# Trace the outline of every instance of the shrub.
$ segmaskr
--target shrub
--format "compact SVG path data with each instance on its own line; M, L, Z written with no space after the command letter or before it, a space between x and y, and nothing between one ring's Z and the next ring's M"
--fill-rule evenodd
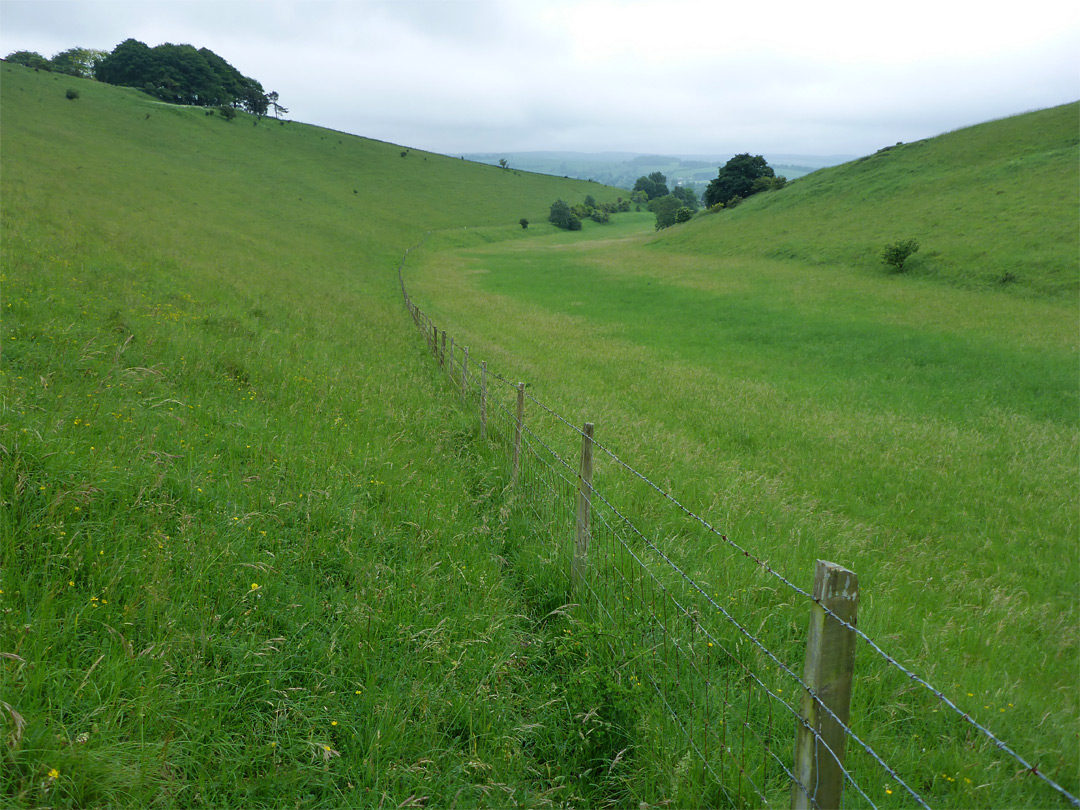
M218 109L220 114L225 120L230 121L236 117L236 109L227 105L221 105Z
M690 207L682 206L676 212L676 222L681 223L689 221L693 218L694 212Z
M902 272L906 261L911 255L918 251L920 246L917 240L910 238L890 243L884 249L881 255L882 260L885 264L896 268L897 272Z
M521 225L522 229L527 229L529 224L529 223L528 219L522 217L519 221L520 226Z
M69 100L73 100L78 99L80 95L78 90L71 88L67 89L65 96Z

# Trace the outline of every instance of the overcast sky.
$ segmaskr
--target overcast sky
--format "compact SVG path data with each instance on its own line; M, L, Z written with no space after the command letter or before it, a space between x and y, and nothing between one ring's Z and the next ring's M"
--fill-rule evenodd
M445 154L536 150L621 151L674 154L865 154L889 144L932 136L958 127L1080 99L1080 4L1074 0L1027 0L1021 3L973 3L968 0L881 0L730 3L721 0L162 0L0 0L0 54L32 49L48 57L74 46L110 50L129 36L153 46L167 41L209 48L280 96L292 119Z

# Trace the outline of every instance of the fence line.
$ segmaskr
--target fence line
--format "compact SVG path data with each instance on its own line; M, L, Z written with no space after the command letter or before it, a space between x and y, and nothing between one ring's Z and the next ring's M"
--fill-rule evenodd
M447 334L411 301L401 274L409 252L423 244L423 240L404 255L397 275L406 307L436 359L465 400L476 399L482 434L491 446L506 446L511 456L510 486L523 493L522 502L557 543L572 549L565 572L568 588L584 597L581 605L595 621L605 621L619 630L605 641L621 669L633 669L629 683L647 682L682 737L701 764L701 773L731 804L742 804L744 788L766 807L781 794L776 778L789 785L792 805L817 806L818 785L804 785L777 750L784 750L773 722L773 706L778 703L811 740L814 760L824 755L840 773L840 792L848 784L869 807L878 807L852 769L865 770L862 762L845 764L842 739L851 739L886 777L922 808L930 807L923 797L829 706L829 701L809 686L768 642L757 633L741 622L679 564L583 476L586 447L593 449L674 506L679 514L718 539L797 595L816 606L834 625L849 632L910 682L920 686L1001 752L1078 808L1080 801L1022 757L930 683L899 663L861 630L726 535L593 438L590 425L580 429L530 394L524 384L513 382L472 357L471 368L482 367L480 380L470 370L469 348L456 351L453 336L447 353ZM840 730L841 744L836 752L798 709L768 683L764 669L756 672L741 647L740 637L749 643L750 655L760 654ZM576 469L531 426L537 418L547 418L582 444L582 463ZM736 631L735 642L721 643L722 632L706 626L707 614L692 603L695 599ZM487 386L492 379L517 395L513 413ZM713 667L735 670L744 694L732 695L732 676ZM756 746L761 750L761 766L747 762L747 750ZM494 415L505 416L506 430L501 434L490 426ZM584 533L592 551L582 551L582 509L586 517ZM732 716L741 735L738 742L728 736ZM525 404L539 408L539 414L525 416ZM721 695L714 677L724 680ZM770 760L776 766L770 782ZM656 569L645 558L652 555Z

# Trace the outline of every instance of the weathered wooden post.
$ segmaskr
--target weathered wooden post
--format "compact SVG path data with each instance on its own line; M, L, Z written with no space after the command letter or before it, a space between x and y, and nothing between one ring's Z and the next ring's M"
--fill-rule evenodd
M441 348L439 354L439 362L440 366L445 366L446 352L447 335L445 330L441 330Z
M436 326L432 322L431 327L431 333L430 344L434 355L438 358L438 331Z
M800 716L804 722L797 723L791 804L793 810L840 808L843 794L843 763L847 732L840 724L849 725L856 636L853 628L856 624L859 594L856 574L834 563L818 560L815 569L813 597L803 680L807 688L801 698ZM826 608L834 615L827 615Z
M480 408L481 430L480 434L481 440L486 440L486 424L487 420L486 407L487 392L486 387L486 361L482 361L481 368L480 397Z
M583 429L578 484L575 530L575 543L571 571L572 586L576 591L581 585L586 571L588 546L590 537L590 522L592 489L591 484L593 469L593 446L594 424L586 422Z
M519 382L517 389L517 400L516 409L515 432L512 462L512 479L511 484L516 485L518 478L520 466L520 454L522 434L524 410L524 394L525 386L524 382Z
M467 394L468 364L469 352L467 345L463 350L462 372L461 383L461 393L463 400Z

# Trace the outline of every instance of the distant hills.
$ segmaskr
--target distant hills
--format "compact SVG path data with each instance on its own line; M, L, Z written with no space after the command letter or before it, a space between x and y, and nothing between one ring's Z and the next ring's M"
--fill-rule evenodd
M464 159L498 166L500 160L506 160L510 167L526 171L598 182L629 189L640 176L659 171L666 175L670 186L681 185L690 186L700 193L732 155L728 154L663 155L626 152L531 151L525 152L463 154ZM777 173L791 180L803 176L821 168L837 165L855 159L855 155L819 155L773 154L764 156Z

